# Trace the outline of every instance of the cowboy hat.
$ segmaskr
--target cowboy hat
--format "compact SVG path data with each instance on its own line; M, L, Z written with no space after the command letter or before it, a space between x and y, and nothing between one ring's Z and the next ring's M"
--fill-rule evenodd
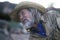
M11 19L15 21L20 21L18 17L17 16L17 12L22 9L31 7L34 8L38 9L43 15L46 11L46 10L42 5L32 2L25 1L23 2L22 2L16 6L10 15Z

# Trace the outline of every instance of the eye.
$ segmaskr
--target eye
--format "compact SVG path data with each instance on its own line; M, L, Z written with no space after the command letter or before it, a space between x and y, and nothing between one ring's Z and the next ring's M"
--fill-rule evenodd
M21 11L21 14L24 15L24 13L25 12Z

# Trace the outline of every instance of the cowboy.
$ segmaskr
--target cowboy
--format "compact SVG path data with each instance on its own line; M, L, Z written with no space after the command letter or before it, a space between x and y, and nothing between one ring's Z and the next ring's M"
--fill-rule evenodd
M11 16L12 21L20 22L21 25L22 25L24 33L27 33L27 30L30 31L30 37L29 37L29 40L46 40L46 33L44 29L45 29L43 25L43 23L41 19L42 16L44 14L46 9L41 5L40 4L34 3L33 2L22 2L20 4L17 5L10 15ZM33 36L33 34L39 37L38 37ZM38 28L43 28L40 30ZM41 37L43 35L44 37ZM43 30L42 32L41 30ZM34 30L31 29L34 29ZM34 31L35 30L35 32ZM40 32L41 31L41 32ZM39 36L38 35L39 35Z

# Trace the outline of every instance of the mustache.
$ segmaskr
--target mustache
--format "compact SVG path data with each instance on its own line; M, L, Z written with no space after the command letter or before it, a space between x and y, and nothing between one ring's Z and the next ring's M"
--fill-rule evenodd
M33 20L29 19L24 19L20 21L25 24L27 22L31 22Z
M25 29L32 27L33 23L34 22L28 21L27 20L24 24L22 21L23 26L21 26L27 28Z

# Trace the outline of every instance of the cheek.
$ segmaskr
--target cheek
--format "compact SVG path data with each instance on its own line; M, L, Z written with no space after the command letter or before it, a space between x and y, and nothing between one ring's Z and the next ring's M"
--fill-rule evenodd
M26 17L24 18L31 19L32 18L30 14L26 13L28 14L23 15Z
M30 12L28 11L24 11L24 16L26 17L30 17Z
M29 13L25 13L24 16L25 17L30 17Z

